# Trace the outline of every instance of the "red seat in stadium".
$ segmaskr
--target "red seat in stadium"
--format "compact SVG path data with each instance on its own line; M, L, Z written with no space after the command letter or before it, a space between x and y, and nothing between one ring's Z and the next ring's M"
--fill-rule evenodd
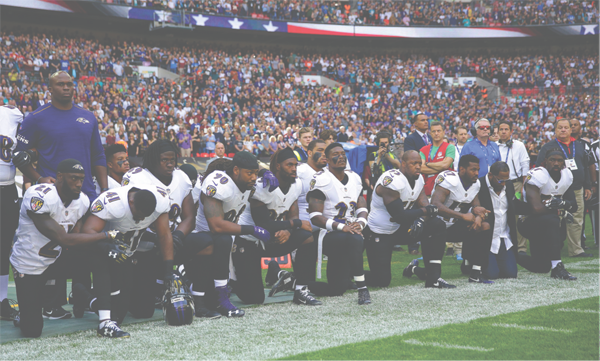
M538 86L534 86L533 91L532 89L532 94L535 95L539 94L539 88Z
M216 156L216 154L214 153L210 153L209 156L211 158L215 158Z
M208 158L209 156L209 154L207 153L201 153L200 156L200 158Z
M525 90L525 95L530 96L532 93L532 89L528 88L526 89Z
M525 90L523 88L519 88L518 90L518 94L522 96L523 94L524 96Z
M111 82L112 80L112 78L111 77L107 77L106 80L107 82Z
M233 158L235 155L235 153L230 153L229 152L228 157Z
M511 94L513 95L517 95L518 92L516 88L514 88L511 90Z
M566 86L562 85L559 88L559 93L561 94L565 94L566 92Z

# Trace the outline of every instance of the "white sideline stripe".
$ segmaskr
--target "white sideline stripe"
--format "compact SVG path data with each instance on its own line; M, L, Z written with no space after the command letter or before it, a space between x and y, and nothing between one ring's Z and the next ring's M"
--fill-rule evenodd
M563 329L558 329L539 326L526 326L515 324L502 324L494 323L496 324L492 324L492 326L499 327L510 328L514 328L524 330L545 331L556 332L571 333L572 331L573 330Z
M429 346L445 348L450 349L456 349L471 350L485 352L489 352L494 350L493 348L489 349L473 346L453 345L449 344L434 342L422 342L415 339L409 339L407 340L403 340L403 342L415 345L422 346Z
M247 313L242 319L194 320L193 324L183 327L169 327L162 321L124 325L123 329L132 335L130 341L110 342L110 359L172 359L175 354L178 359L239 360L275 359L328 348L389 337L451 324L463 324L477 319L522 311L541 306L557 305L565 302L597 296L600 292L597 273L576 274L579 278L574 282L558 281L548 276L521 271L518 279L501 279L488 287L468 282L466 277L451 281L459 288L444 290L424 288L424 283L371 291L372 305L357 306L357 292L350 292L340 297L321 298L323 305L312 307L297 306L291 303L281 303L249 308L243 307ZM107 340L96 337L97 317L88 316L89 330L72 334L8 343L0 345L0 360L18 359L73 360L94 359L102 360L107 358ZM418 305L420 307L403 307L407 304ZM198 342L198 335L202 335L202 342ZM228 347L222 346L226 338Z
M600 311L596 310L584 309L566 308L555 309L556 312L569 312L588 313L600 313Z

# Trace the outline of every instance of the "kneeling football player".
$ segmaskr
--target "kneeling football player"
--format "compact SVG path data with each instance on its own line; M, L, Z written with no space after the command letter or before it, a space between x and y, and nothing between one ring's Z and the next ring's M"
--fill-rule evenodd
M413 269L426 279L425 287L454 288L441 278L441 262L445 247L442 236L445 231L445 225L443 221L437 218L437 207L429 204L424 189L424 179L419 175L422 162L418 152L410 150L403 153L402 162L399 170L394 169L387 171L381 175L374 188L365 239L365 243L370 270L366 274L367 285L377 287L388 287L391 280L391 261L393 246L397 244L408 245L420 241L422 246L425 269L419 268Z
M289 147L274 153L271 158L270 169L277 179L280 187L271 192L266 188L256 187L250 194L250 208L243 213L238 224L242 226L258 226L268 231L272 238L266 242L262 241L251 235L242 235L235 238L234 251L232 255L233 264L237 280L235 284L234 292L244 303L262 304L265 297L260 263L262 257L280 257L291 253L296 250L294 265L295 275L290 274L286 271L279 272L279 279L272 288L269 297L281 291L294 289L293 303L308 305L320 305L321 303L309 294L307 286L315 267L315 259L309 244L313 241L311 222L299 220L298 198L302 191L302 182L297 177L296 170L298 162L294 153ZM259 177L258 184L263 181Z
M83 218L89 208L89 198L81 190L85 175L83 166L78 160L68 159L58 163L56 183L40 184L31 187L25 192L20 212L19 226L16 239L10 259L13 269L20 314L15 321L24 337L40 337L43 326L42 307L44 299L44 288L47 282L52 283L57 278L70 278L82 263L91 264L97 290L106 289L106 296L97 298L96 307L100 316L98 335L112 337L129 337L114 322L110 321L110 301L106 284L101 281L107 277L110 265L109 256L115 255L114 260L123 261L125 256L117 244L113 242L118 232L101 232L93 234L80 233ZM86 247L90 243L96 244ZM91 252L92 247L96 252Z
M139 247L141 239L148 226L156 230L162 256L162 265L152 265L162 269L165 289L174 290L181 288L181 281L173 271L173 249L172 238L169 226L169 214L170 204L167 191L163 188L158 186L137 184L125 186L103 193L91 206L91 212L82 229L86 233L99 233L106 227L117 230L124 234L124 241L127 245L126 253L128 257L133 256ZM112 319L120 324L129 309L131 295L134 290L132 285L135 265L131 262L127 262L112 270L108 281L113 308ZM82 308L93 299L92 295L84 289L75 284L74 289L75 304L74 309L75 317L81 317L83 313ZM101 293L94 288L95 294L99 297ZM94 310L93 304L89 307Z
M344 294L348 287L348 275L352 275L358 288L358 304L371 304L371 299L365 280L363 265L363 255L364 240L361 232L367 223L368 212L366 208L366 201L362 194L362 182L359 176L350 170L346 170L347 159L342 145L338 143L332 143L326 147L325 152L329 169L316 173L311 183L311 189L307 195L309 207L309 214L312 224L320 228L317 245L318 275L319 279L322 254L328 255L327 275L328 283L318 282L309 282L309 287L315 295L336 296Z

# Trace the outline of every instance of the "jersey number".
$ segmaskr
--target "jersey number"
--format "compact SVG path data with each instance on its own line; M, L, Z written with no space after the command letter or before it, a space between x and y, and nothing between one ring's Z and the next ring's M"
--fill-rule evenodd
M284 212L278 216L276 211L274 210L270 210L270 219L274 221L280 221L285 220L289 212L287 211Z
M343 202L339 202L334 208L338 210L338 214L334 217L334 221L338 222L339 223L346 223L346 214L348 210L348 206L347 204ZM357 205L357 203L355 202L350 202L350 212L349 216L354 218Z
M237 211L235 209L231 210L226 213L225 212L224 219L227 221L234 223L238 223L239 218L244 211L246 207L246 205L243 205L239 212L235 212Z
M13 140L9 137L0 135L0 159L5 162L9 163L11 161L12 155L12 148L14 144Z
M145 231L145 230L134 230L130 231L129 231L124 234L125 242L129 244L130 246L130 252L134 252L137 248L140 240Z

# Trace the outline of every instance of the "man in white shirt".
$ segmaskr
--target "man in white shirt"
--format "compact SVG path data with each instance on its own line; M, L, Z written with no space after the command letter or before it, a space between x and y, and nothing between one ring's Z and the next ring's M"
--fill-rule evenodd
M503 161L507 163L510 171L510 175L509 177L513 184L514 188L516 194L522 194L524 181L529 171L529 167L530 159L524 143L518 140L512 140L512 132L513 126L511 122L505 121L499 121L499 133L500 139L498 143L501 159ZM527 239L523 237L520 233L517 232L518 252L527 252Z

